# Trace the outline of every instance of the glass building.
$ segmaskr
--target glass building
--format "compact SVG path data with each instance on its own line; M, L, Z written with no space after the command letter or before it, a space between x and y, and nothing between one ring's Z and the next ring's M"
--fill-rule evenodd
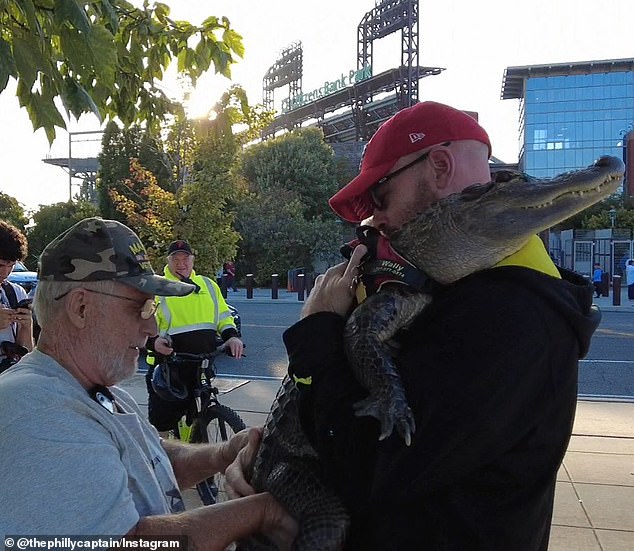
M551 177L563 172L588 166L601 155L623 156L623 149L627 134L634 129L634 59L620 59L599 61L515 67L509 67L505 70L501 93L502 99L520 99L519 118L519 136L520 142L519 169L537 177Z

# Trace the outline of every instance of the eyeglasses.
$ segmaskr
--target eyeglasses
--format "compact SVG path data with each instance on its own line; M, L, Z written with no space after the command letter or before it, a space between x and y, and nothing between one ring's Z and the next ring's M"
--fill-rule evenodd
M374 186L370 190L370 194L374 207L381 210L383 207L383 201L377 194L378 190L396 176L415 165L424 162L429 156L433 149L431 149L412 161L378 180ZM449 146L452 142L445 142L439 145L445 147Z
M149 320L156 312L159 304L155 302L153 298L150 298L144 301L140 311L140 315L143 320ZM85 291L92 293L134 302L138 305L140 304L138 300L133 298L94 290L91 289L81 288ZM54 299L55 301L62 299L74 289L71 289Z

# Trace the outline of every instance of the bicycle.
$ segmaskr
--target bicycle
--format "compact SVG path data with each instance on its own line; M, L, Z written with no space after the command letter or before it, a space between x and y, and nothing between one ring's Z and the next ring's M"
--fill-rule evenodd
M164 367L168 370L173 369L184 363L199 362L197 368L193 389L188 389L192 396L188 410L184 417L185 423L181 419L176 437L191 443L215 443L228 440L236 433L246 428L245 423L236 411L227 406L220 403L218 399L219 389L211 383L216 376L215 364L213 360L221 354L229 352L222 348L210 353L191 353L175 352L163 360L156 368L157 370ZM224 488L224 476L221 472L195 485L203 505L209 505L227 500Z

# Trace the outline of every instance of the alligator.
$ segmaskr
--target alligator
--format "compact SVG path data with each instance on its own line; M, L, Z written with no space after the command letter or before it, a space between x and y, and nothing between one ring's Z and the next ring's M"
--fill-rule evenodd
M415 426L393 359L392 337L414 320L432 299L429 283L447 285L479 270L490 268L522 247L532 236L581 211L614 192L622 180L624 165L617 157L602 157L589 167L545 180L537 180L509 170L498 172L492 182L470 186L433 204L399 229L381 237L371 227L358 233L363 241L374 233L374 251L389 247L405 261L401 265L419 271L422 283L416 289L401 283L397 277L389 280L354 309L347 320L344 331L344 348L353 373L368 392L368 397L355 405L355 414L377 417L380 425L379 439L387 438L395 430L409 445ZM266 422L261 445L249 480L257 491L270 491L298 521L299 532L292 549L306 551L336 551L343 548L350 518L340 500L320 477L319 458L301 428L298 412L298 389L288 375L282 383ZM239 551L251 551L276 548L269 542L256 537L240 543ZM371 254L362 264L363 277L373 271Z

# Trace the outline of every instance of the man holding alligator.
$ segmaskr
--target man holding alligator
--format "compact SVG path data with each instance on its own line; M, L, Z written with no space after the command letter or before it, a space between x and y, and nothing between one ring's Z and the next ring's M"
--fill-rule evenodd
M355 379L344 351L344 320L353 305L359 265L366 249L358 245L348 262L335 267L319 278L302 311L302 319L283 334L290 361L289 372L300 385L300 413L305 431L320 454L324 476L343 500L353 520L345 549L364 550L545 551L548 547L556 476L571 434L576 402L578 361L586 352L600 315L591 308L592 288L583 278L555 267L538 237L528 235L520 249L489 269L482 269L446 285L435 285L431 301L409 327L395 335L395 361L415 423L409 447L397 432L379 441L380 428L375 419L355 416L354 405L368 394ZM398 113L379 129L366 148L359 175L331 199L331 207L344 219L357 223L372 216L372 226L390 237L429 206L476 183L489 182L490 141L484 129L471 117L450 107L426 101ZM245 452L229 470L236 493L247 494L253 491L240 478L240 469L250 458ZM490 216L477 221L479 232L500 232L500 222ZM462 232L469 247L467 222L461 227L443 227L443 231ZM484 255L476 247L467 255Z

